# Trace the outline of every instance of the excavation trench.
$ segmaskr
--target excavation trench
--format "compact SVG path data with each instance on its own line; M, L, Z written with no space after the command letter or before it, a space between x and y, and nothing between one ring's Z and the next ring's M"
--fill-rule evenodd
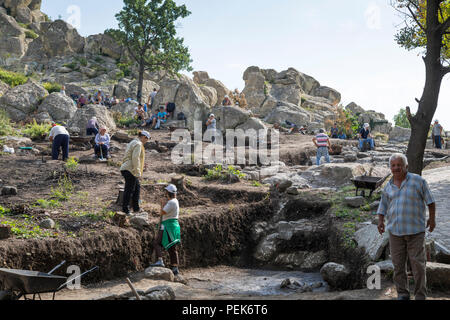
M182 233L182 245L179 250L180 268L202 268L221 265L227 265L242 268L303 271L255 261L254 253L259 241L252 236L252 230L256 222L267 222L273 219L274 212L279 210L277 202L267 197L267 192L226 189L218 187L203 187L198 189L190 188L190 193L203 194L205 198L191 199L180 199L180 203L185 203L185 208L212 203L216 206L202 206L202 209L180 217L180 222ZM124 229L114 226L109 226L100 231L94 231L80 238L44 239L36 239L26 240L12 239L0 241L0 267L7 268L31 270L47 272L64 260L68 261L66 266L77 265L83 271L99 265L99 269L83 278L85 284L120 278L134 272L141 272L154 260L152 244L158 219L155 217L150 219L150 227L141 231L131 228ZM327 206L318 206L305 200L298 200L287 204L286 219L295 220L321 217L320 222L328 228L316 234L294 237L284 245L280 245L280 252L295 252L299 250L327 250L327 254L336 258L336 262L348 258L335 253L340 251L333 243L335 254L328 253L331 239L328 233L329 225L325 223ZM157 187L146 186L147 191L154 191L154 198L158 197ZM54 273L67 276L65 267Z

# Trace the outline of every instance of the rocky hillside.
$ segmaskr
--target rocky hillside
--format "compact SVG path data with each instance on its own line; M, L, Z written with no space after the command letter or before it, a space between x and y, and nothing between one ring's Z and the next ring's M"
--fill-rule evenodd
M100 89L106 94L122 99L136 97L137 87L137 67L131 63L126 51L108 35L102 33L84 38L69 24L62 20L51 21L40 9L42 0L0 0L0 68L20 73L29 78L27 83L11 88L0 80L0 108L6 110L12 120L17 121L34 118L40 121L54 120L70 122L77 112L70 98L58 93L49 94L42 86L43 83L54 83L58 85L65 85L67 96L74 93L85 94L93 94ZM143 94L146 98L155 87L159 90L156 100L156 105L175 102L178 112L182 111L188 118L188 127L192 129L194 121L204 121L211 112L217 113L219 118L228 120L219 122L219 128L263 129L268 124L280 123L289 120L299 125L307 125L312 129L317 129L336 120L342 96L337 90L322 85L315 79L292 68L281 72L271 69L263 69L253 66L247 69L243 76L245 83L244 93L248 104L247 108L233 107L222 108L221 103L226 94L231 96L232 92L220 81L209 77L208 72L194 72L193 80L186 76L171 78L162 73L146 73L144 79ZM354 103L345 107L358 115L360 122L370 122L375 130L386 134L390 132L391 126L385 119L384 115L372 111L368 112ZM134 109L135 103L122 103L114 109L125 114ZM107 118L104 123L110 122Z

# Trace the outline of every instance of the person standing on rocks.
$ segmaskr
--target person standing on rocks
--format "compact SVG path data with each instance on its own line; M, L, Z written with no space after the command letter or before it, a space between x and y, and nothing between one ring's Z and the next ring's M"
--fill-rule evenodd
M86 135L88 136L93 135L97 135L99 131L99 125L96 117L94 115L88 122L86 128Z
M49 139L52 143L52 160L58 160L60 151L60 148L62 148L62 158L64 162L68 159L69 149L69 140L70 136L68 131L64 127L59 125L53 124L52 128L49 135Z
M158 234L153 244L156 252L157 262L149 266L152 267L165 267L162 256L162 250L163 248L169 252L170 260L170 267L175 276L179 274L178 266L179 262L178 258L177 245L181 243L180 226L178 221L179 215L179 203L176 197L177 193L177 189L175 185L170 184L169 186L165 188L165 198L161 200L161 212L160 210L161 218L158 230Z
M440 125L438 120L435 120L435 122L432 129L432 133L434 140L434 144L437 149L442 149L442 139L443 127Z
M414 278L415 288L414 294L416 300L425 300L427 295L426 280L426 264L425 233L427 226L432 233L436 226L435 214L436 210L435 201L426 181L418 175L407 172L408 162L406 156L402 154L394 154L390 159L390 166L393 177L385 187L377 213L379 218L378 229L381 235L387 230L389 234L390 250L394 267L394 276L393 280L397 290L398 300L409 300L408 279L406 269L407 258L409 258ZM429 218L426 223L426 204L429 209ZM384 221L385 216L388 220L386 227Z
M312 139L314 143L317 148L317 152L316 165L319 166L321 161L321 158L324 156L327 163L330 163L329 151L331 151L331 144L328 135L326 134L324 129L320 129L318 134Z
M132 198L133 210L135 212L140 212L139 202L140 196L140 186L139 179L143 174L145 167L145 150L144 146L150 139L150 134L146 131L139 132L138 138L130 142L127 146L123 160L123 164L120 168L121 173L125 180L125 186L123 198L122 211L128 216L130 216L129 208L127 208Z

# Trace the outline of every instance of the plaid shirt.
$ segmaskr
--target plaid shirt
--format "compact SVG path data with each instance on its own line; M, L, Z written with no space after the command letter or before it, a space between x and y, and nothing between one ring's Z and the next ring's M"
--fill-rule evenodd
M429 205L435 202L427 183L421 176L411 173L407 173L406 179L399 189L394 183L392 178L384 189L377 214L386 216L387 220L386 230L392 234L398 236L412 235L424 232L426 231L426 209L425 204Z

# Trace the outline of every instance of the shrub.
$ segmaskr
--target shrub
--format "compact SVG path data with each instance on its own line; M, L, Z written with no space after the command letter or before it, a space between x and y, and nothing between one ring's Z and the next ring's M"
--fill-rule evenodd
M45 82L44 84L43 82L43 86L49 93L60 92L62 85L59 84L54 82Z
M82 57L77 57L76 59L80 64L81 65L85 67L88 65L88 62L86 58Z
M25 75L18 73L7 71L3 69L0 68L0 80L12 87L25 84L28 80L28 79Z
M22 130L22 132L33 140L44 140L48 134L52 127L51 124L46 123L38 124L34 118L32 123L26 125L25 129Z
M67 67L73 70L74 71L78 71L79 69L78 63L74 61L70 62L72 63L65 64L62 66Z
M25 32L26 38L35 39L39 37L38 34L37 34L32 30L26 30Z
M53 200L39 199L38 199L34 205L36 207L40 207L44 209L60 207L61 205L61 203L57 200L51 199Z
M10 120L5 110L1 109L0 112L0 136L10 135L14 133L14 130L11 125Z
M134 117L132 116L124 116L119 112L114 112L113 114L113 118L117 126L122 127L128 127L132 124L140 124L141 122Z
M75 172L78 167L79 164L77 160L73 157L69 157L69 158L66 163L65 166L70 172Z
M124 74L125 78L126 77L131 75L131 67L132 63L130 62L127 62L123 63L118 63L117 66Z
M74 189L72 182L69 177L66 176L68 175L64 175L64 176L60 178L58 182L58 186L55 188L52 187L51 190L52 194L52 198L58 201L67 201L70 197Z

